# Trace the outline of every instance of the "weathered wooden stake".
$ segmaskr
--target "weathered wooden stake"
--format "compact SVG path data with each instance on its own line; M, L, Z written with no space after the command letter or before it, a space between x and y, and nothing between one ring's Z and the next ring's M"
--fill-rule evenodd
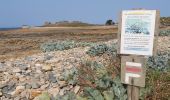
M139 100L139 89L140 91L139 87L132 85L128 85L127 90L128 88L127 92L128 90L128 100Z

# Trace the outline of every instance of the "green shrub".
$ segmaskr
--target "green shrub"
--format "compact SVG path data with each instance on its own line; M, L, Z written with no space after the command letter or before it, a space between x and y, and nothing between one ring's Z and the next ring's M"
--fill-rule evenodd
M150 57L149 57L147 61L147 65L150 69L151 68L155 70L164 71L168 71L170 66L170 52L168 51L164 52L158 52L156 56Z
M78 80L78 84L85 87L84 90L84 95L82 96L83 98L86 97L91 100L104 100L104 97L107 100L113 100L114 97L114 100L126 100L127 98L126 90L124 86L122 85L119 77L117 76L116 75L115 70L110 68L111 65L107 66L102 66L104 65L99 64L96 62L90 62L88 61L82 65L78 70L79 74ZM113 68L116 66L112 66ZM114 77L113 75L114 73ZM112 94L114 95L111 95Z
M57 42L48 42L41 45L40 48L43 52L57 51L60 50L58 51L66 50L78 47L82 47L89 46L93 45L93 43L87 42L82 42L68 41L59 41Z
M167 84L170 84L170 72L165 72L157 70L149 69L148 69L146 73L146 84L145 88L141 88L140 91L140 99L142 100L146 100L144 99L148 100L152 99L157 100L167 100L168 98L169 96L170 98L170 88L169 90L170 86Z
M106 44L100 44L91 46L90 48L86 53L91 56L100 56L104 54L105 53L112 54L110 55L116 56L116 50L117 52L116 47L117 49L116 44L113 44L112 42L111 46L107 46Z
M159 36L170 36L170 30L162 30L161 32L160 30Z
M98 45L92 46L86 53L91 56L100 56L105 53L108 49L108 46L105 44L100 44Z
M76 98L76 94L73 92L67 92L66 94L62 96L58 95L55 97L55 100L78 100Z
M67 84L73 85L77 83L77 80L78 70L74 67L69 70L64 70L64 72L62 74L63 79L69 83Z

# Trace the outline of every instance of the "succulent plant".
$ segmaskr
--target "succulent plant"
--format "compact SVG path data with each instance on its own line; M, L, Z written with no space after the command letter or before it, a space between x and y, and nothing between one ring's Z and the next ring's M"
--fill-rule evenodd
M162 30L161 32L160 30L159 36L169 36L170 34L170 30Z
M43 52L58 51L59 49L59 51L71 49L77 47L81 47L90 46L94 44L95 43L87 42L82 42L68 41L59 41L57 42L48 42L41 45L40 48Z
M90 48L86 53L91 56L100 56L104 54L105 53L109 54L113 56L116 56L116 50L117 52L116 47L117 49L116 44L112 43L111 46L107 46L106 44L100 44L91 46Z
M168 51L166 52L158 52L156 56L152 57L149 57L147 61L147 65L148 67L153 69L162 71L166 71L170 69L170 52Z

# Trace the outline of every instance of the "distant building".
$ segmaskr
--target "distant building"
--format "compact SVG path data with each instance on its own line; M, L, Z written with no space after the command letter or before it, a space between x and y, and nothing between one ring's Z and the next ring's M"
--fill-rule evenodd
M27 29L31 27L27 25L26 25L22 25L22 28L25 29Z
M45 23L44 21L44 25L51 25L51 22L46 21Z

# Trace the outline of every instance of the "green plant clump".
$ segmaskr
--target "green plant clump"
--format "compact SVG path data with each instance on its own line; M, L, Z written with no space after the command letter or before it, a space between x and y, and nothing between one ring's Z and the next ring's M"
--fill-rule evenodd
M113 44L112 42L111 46L107 46L106 44L100 44L91 46L90 48L86 53L91 56L100 56L104 54L105 53L111 54L112 56L116 56L116 50L117 52L116 47L117 49L116 44Z
M78 72L79 76L78 77L78 81L77 81L80 86L84 86L83 94L81 96L82 98L86 98L88 100L125 100L127 99L127 95L125 87L122 85L119 77L115 75L115 70L110 68L111 65L107 66L104 66L95 62L86 61L79 69L78 67ZM113 68L115 67L113 66L112 66ZM113 75L114 74L114 77Z
M155 70L164 71L168 71L170 68L169 69L170 65L170 52L168 51L166 52L158 52L156 56L150 57L148 58L147 65L148 67L154 69Z
M55 97L55 100L78 100L75 98L77 98L75 93L73 92L67 92L66 94L62 96L58 95Z
M60 50L58 51L66 50L78 47L82 47L89 46L93 45L93 43L87 42L82 42L68 41L60 41L56 42L51 42L45 43L40 46L40 49L44 52L57 51Z
M162 30L161 32L160 30L159 36L170 36L170 30Z
M77 83L77 79L78 75L77 77L78 73L78 70L74 67L69 70L64 70L64 72L62 74L63 79L69 83L67 84L74 85Z

